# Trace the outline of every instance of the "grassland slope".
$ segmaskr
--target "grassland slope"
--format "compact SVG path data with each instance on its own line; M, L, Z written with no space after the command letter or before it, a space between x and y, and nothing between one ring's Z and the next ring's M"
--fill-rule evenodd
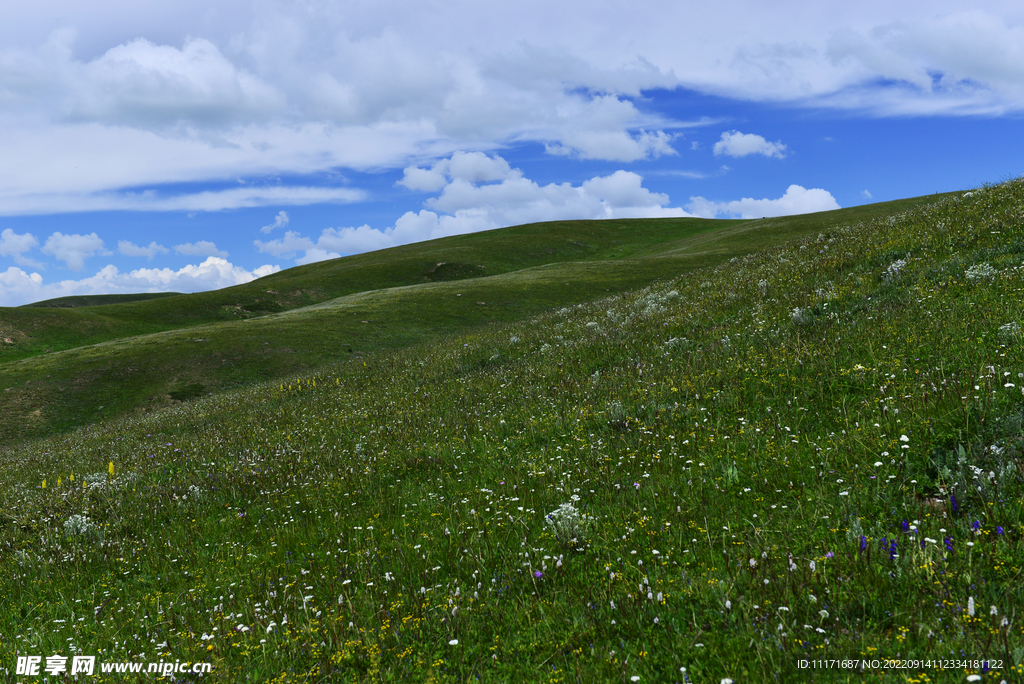
M1017 680L1024 674L1024 629L1019 621L1024 563L1024 181L1014 181L859 224L829 229L639 289L330 366L288 380L198 399L157 414L109 420L74 433L0 449L0 661L23 654L97 653L101 661L171 659L212 664L207 681L663 681L852 681L847 670L800 667L800 661L864 660L858 682Z
M831 226L848 225L936 200L925 197L809 215L752 221L712 221L697 219L575 221L535 224L449 238L294 268L239 286L211 292L91 307L0 310L0 332L17 344L0 344L0 442L63 431L126 413L157 410L182 401L270 379L308 371L321 365L479 327L516 321L551 308L588 301L715 264Z

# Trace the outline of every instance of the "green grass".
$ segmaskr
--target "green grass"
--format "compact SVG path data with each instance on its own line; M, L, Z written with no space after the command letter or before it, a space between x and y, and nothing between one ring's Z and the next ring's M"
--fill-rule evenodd
M164 293L113 294L103 295L87 295L69 296L45 300L25 305L26 307L39 308L71 308L90 307L141 301L171 296L177 296L182 293Z
M0 442L62 432L106 418L166 408L182 398L181 387L202 385L206 393L215 393L313 369L373 351L403 347L466 330L522 320L546 310L644 286L697 268L710 266L831 226L856 224L877 214L906 209L936 198L914 199L810 215L752 221L714 221L698 219L575 221L535 224L454 237L290 269L244 285L211 292L92 306L76 306L89 301L72 297L74 308L20 308L0 310L0 336L12 342L0 344Z
M290 317L319 327L350 318L393 342L288 378L199 398L201 380L179 378L176 390L198 396L164 411L105 420L71 433L6 446L0 455L0 667L12 668L17 655L96 654L101 662L201 661L213 664L211 681L296 682L720 682L960 682L977 672L984 682L1021 679L1024 636L1017 607L1024 604L1024 467L1024 181L1015 181L843 225L794 230L787 244L768 244L633 290L628 259L613 272L597 259L352 295L295 311L233 324L232 339L287 329ZM482 323L471 317L494 292L553 292L571 267L575 282L595 282L581 302ZM799 669L799 659L954 660L950 668ZM100 346L215 344L221 324ZM622 292L598 293L598 274L618 273ZM98 351L64 351L77 367ZM568 516L557 528L544 521L558 509ZM1000 671L981 673L980 659L1001 663ZM758 232L735 240L772 239ZM447 315L431 329L430 313Z

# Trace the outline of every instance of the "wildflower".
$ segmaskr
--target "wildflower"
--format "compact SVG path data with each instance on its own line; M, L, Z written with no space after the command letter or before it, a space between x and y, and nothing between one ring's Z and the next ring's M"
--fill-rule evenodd
M459 642L459 640L457 639L453 639L448 642L450 646L457 646Z
M1002 526L997 526L996 531L996 532L998 535L1002 535L1004 534L1004 530Z
M973 596L970 596L968 600L967 611L970 617L974 617L975 613L975 604Z
M540 570L534 572L534 576L539 579L540 578L544 575L543 574Z
M998 610L996 606L992 605L990 608L990 615L995 616L999 615L998 614Z

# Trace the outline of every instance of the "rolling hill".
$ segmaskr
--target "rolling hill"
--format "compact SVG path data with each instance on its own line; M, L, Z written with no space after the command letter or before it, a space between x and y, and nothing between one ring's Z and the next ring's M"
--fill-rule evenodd
M518 321L542 311L640 287L831 227L851 225L942 198L930 196L816 214L759 220L645 219L540 223L440 239L288 269L240 286L196 294L152 297L96 305L96 298L64 298L26 307L0 309L0 442L63 431L117 415L157 410L183 400L301 372L354 356L403 346L477 327Z

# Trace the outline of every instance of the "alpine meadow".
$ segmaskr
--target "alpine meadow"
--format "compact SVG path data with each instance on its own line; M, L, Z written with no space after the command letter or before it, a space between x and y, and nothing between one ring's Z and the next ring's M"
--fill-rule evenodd
M18 657L87 654L103 662L209 662L208 674L96 674L95 681L256 682L1013 682L1024 674L1024 178L972 190L797 216L754 220L640 219L533 224L431 241L288 269L240 286L200 294L56 301L0 310L0 665L8 681L94 681L68 674L16 679Z

